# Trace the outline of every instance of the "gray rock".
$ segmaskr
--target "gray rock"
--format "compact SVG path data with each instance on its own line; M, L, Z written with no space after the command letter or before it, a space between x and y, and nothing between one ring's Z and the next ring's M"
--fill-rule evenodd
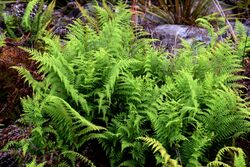
M246 25L245 24L246 31L248 35L249 37L250 35L250 26Z
M187 41L191 44L195 43L196 42L202 42L205 44L209 44L211 38L210 38L206 29L201 28L192 26L184 25L178 25L164 24L166 25L161 25L154 28L152 32L152 37L160 40L154 44L157 46L160 46L164 48L169 51L171 51L175 48L180 48L181 46L181 39L183 39ZM245 29L248 35L249 37L250 35L250 25L245 24ZM235 22L230 22L230 23L234 29L235 26ZM221 35L221 39L225 38Z
M223 11L226 16L229 16L234 14L233 9L231 4L230 6L230 4L223 1L219 1L220 7L221 7ZM216 6L212 1L209 8L208 9L208 13L206 14L215 14L215 13L219 15L220 17L220 14Z
M161 25L156 27L153 31L152 33L153 37L158 39L161 41L155 44L157 45L161 45L164 48L170 51L172 51L173 48L179 48L181 43L181 39L183 39L187 40L191 44L196 41L197 42L203 42L207 44L210 42L210 38L208 35L207 30L201 28L185 25L174 25L164 24L166 25Z
M153 23L157 25L161 25L166 23L167 22L163 19L155 15L153 15L149 13L145 13L144 15L136 15L137 18L136 19L139 25L140 23L140 25L144 24L145 21L148 21Z
M246 31L248 34L249 37L250 35L250 18L249 18L245 20L244 24Z

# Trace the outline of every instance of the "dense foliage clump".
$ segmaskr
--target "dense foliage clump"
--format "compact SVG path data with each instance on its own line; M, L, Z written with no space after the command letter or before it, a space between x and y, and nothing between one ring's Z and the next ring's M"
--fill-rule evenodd
M83 24L81 20L76 20L69 28L70 32L65 40L49 33L40 37L46 46L40 51L34 49L22 48L32 55L32 59L39 64L39 72L42 77L42 81L35 80L28 70L22 67L14 67L33 89L33 96L21 99L24 112L21 122L26 125L32 125L33 129L29 138L16 142L10 142L3 150L14 148L23 152L19 162L24 163L23 159L33 158L31 164L35 164L35 156L40 163L55 164L73 166L81 161L90 166L94 166L95 162L88 159L82 150L90 143L96 143L102 147L108 157L110 166L144 166L148 163L159 164L163 166L200 166L206 164L215 167L218 163L244 165L244 154L241 149L227 147L221 150L216 157L205 158L211 149L218 151L226 145L232 145L232 141L237 137L248 133L250 129L248 104L238 91L243 86L235 82L245 77L239 75L244 47L250 43L245 43L246 34L241 24L237 22L236 26L239 41L236 45L229 38L219 42L218 37L223 34L225 29L215 32L210 24L204 19L199 20L200 25L207 28L212 39L209 45L201 43L191 45L183 40L183 49L178 50L177 55L171 56L159 50L155 50L151 45L152 39L145 38L146 33L139 29L131 26L130 19L131 15L124 4L120 4L112 11L105 3L102 8L96 5L97 19L89 24ZM232 149L235 161L223 162L222 158L223 153ZM45 155L52 155L53 159Z

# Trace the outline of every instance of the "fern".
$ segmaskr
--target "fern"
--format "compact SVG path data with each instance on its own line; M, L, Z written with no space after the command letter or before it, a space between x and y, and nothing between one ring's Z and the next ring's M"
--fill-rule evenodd
M242 103L236 101L243 101L243 105L244 103L245 102L241 99L230 90L224 90L226 91L218 90L217 91L213 98L207 103L209 107L207 111L209 113L204 113L204 117L202 116L201 118L206 125L207 129L209 129L209 131L213 132L217 141L220 141L229 137L237 133L245 133L249 131L249 122L246 120L249 116L246 106L242 105Z
M11 68L13 68L16 69L21 76L25 79L25 83L26 82L32 87L33 91L38 92L42 91L41 90L42 87L43 89L43 85L39 82L35 80L28 70L27 70L23 67L19 67L15 66Z
M246 167L245 156L245 154L241 148L233 147L225 147L221 149L220 149L216 156L215 160L209 163L207 166L210 167L223 166L228 167L232 165L236 167ZM234 162L233 164L229 164L222 162L222 158L226 152L231 153L233 153L230 155L233 155Z
M89 15L87 10L82 7L80 3L76 2L76 5L80 11L82 16L84 16L87 20L90 26L92 27L97 31L99 31L99 28L97 20L92 17Z
M211 145L211 143L212 135L205 132L204 133L204 129L202 129L196 128L198 129L194 132L193 133L191 137L183 142L181 149L181 157L183 158L182 161L188 167L200 166L200 160L203 156L205 152L207 147Z
M3 47L5 44L5 39L4 35L0 35L0 47Z
M170 158L170 156L160 142L152 138L148 137L138 137L137 139L143 140L148 146L152 146L153 153L159 152L161 156L162 160L162 165L164 166L177 167L181 165L178 165L177 161Z
M25 10L25 11L24 15L22 19L22 26L27 29L31 29L31 22L30 15L34 7L39 1L40 0L33 0L29 2Z
M93 134L87 134L93 131L99 131L104 130L106 129L101 127L93 124L87 120L83 117L76 111L66 102L62 99L55 96L48 96L45 100L45 105L43 109L42 107L42 111L44 109L46 113L47 114L52 117L52 122L55 123L55 127L58 127L57 131L66 139L64 140L70 142L70 145L74 144L77 148L81 146L83 144L88 140L92 138L94 138ZM78 136L83 136L81 135L85 136L85 137L78 141L78 146L77 143L73 143L75 137ZM53 111L55 112L50 112Z
M250 48L249 47L250 42L249 40L249 36L247 34L246 29L242 23L241 23L237 20L236 19L235 27L236 35L239 40L238 44L236 45L237 51L236 49L237 53L238 54L242 56L242 57L246 57L246 53L248 52Z
M113 9L104 4L102 8L97 5L96 10L97 19L89 17L90 24L83 24L79 18L69 28L70 32L64 40L62 45L60 37L47 33L41 38L45 45L43 51L24 48L39 65L39 72L43 77L43 81L36 81L28 71L20 67L14 67L25 80L33 89L33 97L22 98L24 113L22 121L34 127L27 152L40 155L53 152L55 149L70 159L71 164L65 162L60 165L74 165L77 156L88 163L86 158L80 155L79 149L92 140L98 140L110 161L111 166L145 166L151 151L138 139L143 140L156 152L162 155L157 157L165 166L169 165L198 166L206 162L205 155L213 147L223 145L232 138L249 132L249 117L248 104L237 92L240 85L235 82L245 77L238 75L241 70L241 56L238 47L228 39L218 41L219 36L224 33L226 28L216 32L207 21L201 20L203 26L208 28L211 35L212 43L206 46L199 43L191 45L183 41L184 48L179 50L175 57L166 57L165 53L155 50L150 45L152 39L145 39L145 33L133 28L130 24L130 14L121 3ZM79 7L82 13L86 16L86 11ZM241 158L236 159L236 163L241 162ZM149 136L144 139L140 136ZM32 148L38 148L32 152Z
M51 20L52 14L54 10L56 4L56 0L52 0L50 4L49 4L45 10L41 15L42 16L38 16L37 14L36 18L37 16L37 23L38 21L37 29L36 31L41 34L38 34L38 36L41 36L44 31L45 33L45 31L49 24ZM40 8L44 7L43 6L43 3L41 3ZM42 10L41 8L40 10Z
M26 164L26 167L43 167L45 164L45 162L38 164L36 164L36 160L34 158L31 162Z
M127 117L124 113L122 113L113 119L111 124L107 132L105 132L101 138L99 140L107 154L109 155L111 162L111 166L142 166L145 162L144 152L144 148L142 148L142 144L138 141L135 141L136 138L140 136L145 135L146 131L141 129L142 128L144 123L143 118L143 117L135 114L135 111L134 113L130 113ZM129 155L126 158L125 155Z
M65 151L60 154L65 157L70 159L72 163L72 167L73 166L77 165L75 163L76 158L78 158L86 164L91 167L95 167L95 165L86 157L76 152L72 151Z
M7 35L8 35L13 38L16 38L17 37L14 31L14 30L16 27L15 23L16 21L14 17L14 16L6 14L8 13L3 13L1 16L3 17L4 23L6 26Z
M109 76L107 76L107 80L105 85L104 85L106 89L106 95L107 97L110 101L111 103L111 95L114 91L114 87L117 79L122 70L123 70L128 66L130 61L126 60L121 60L117 62L116 63L110 70L110 72L108 72Z

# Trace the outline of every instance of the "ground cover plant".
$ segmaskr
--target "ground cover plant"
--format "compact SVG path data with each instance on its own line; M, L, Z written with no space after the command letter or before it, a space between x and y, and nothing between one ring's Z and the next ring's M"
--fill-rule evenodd
M106 5L96 6L97 18L94 24L85 24L79 19L69 26L70 31L65 40L48 32L39 38L45 43L43 50L21 47L32 55L32 59L38 63L41 80L35 80L31 73L23 67L14 67L25 80L33 88L33 96L21 98L24 113L20 121L24 125L32 128L31 134L28 138L17 141L9 142L3 149L13 155L18 155L16 158L19 164L46 166L75 166L79 165L98 166L98 161L87 156L86 151L88 145L100 148L104 151L103 158L107 159L107 166L185 166L189 167L202 166L217 166L224 165L240 167L246 166L245 154L240 148L232 147L236 138L243 137L249 133L249 112L248 103L239 90L243 86L235 81L246 78L238 74L242 69L241 63L244 56L245 49L249 44L246 40L247 36L243 26L240 22L236 23L238 43L234 43L229 37L222 40L217 39L226 31L226 27L216 32L210 24L204 19L197 20L199 25L208 29L211 39L210 44L199 43L191 45L183 40L183 48L177 51L177 55L170 55L160 50L156 50L150 45L154 40L147 38L147 34L142 30L131 25L131 14L124 4L120 3L112 10ZM222 156L228 153L233 156L230 160Z
M47 29L49 24L51 21L52 13L54 9L56 1L52 0L48 5L45 5L45 2L42 0L32 0L28 2L24 12L20 11L19 10L19 15L13 15L14 11L13 13L9 12L3 12L6 6L5 6L0 3L1 9L2 10L0 15L3 20L5 29L6 31L6 36L17 39L18 38L20 38L20 40L25 40L25 38L28 38L29 42L33 42L37 40L39 36L43 34L45 29ZM3 1L6 3L13 3L12 1L8 2L9 1Z
M209 14L209 8L211 8L212 1L208 0L161 0L153 1L149 0L143 1L145 0L139 0L138 3L140 7L140 11L152 14L154 16L169 24L181 24L196 25L195 20L199 18ZM151 20L154 21L154 19Z

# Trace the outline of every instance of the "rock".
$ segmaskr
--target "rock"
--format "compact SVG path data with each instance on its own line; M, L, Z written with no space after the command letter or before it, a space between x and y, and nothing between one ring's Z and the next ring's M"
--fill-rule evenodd
M210 38L208 35L207 30L201 28L185 25L174 25L164 24L166 25L161 25L156 27L153 31L152 34L154 38L160 39L160 42L156 43L156 45L160 45L164 48L169 51L172 51L173 48L177 48L180 47L181 39L184 39L191 43L195 42L196 41L203 42L207 44L210 42Z
M149 13L145 13L144 15L137 15L138 18L136 18L138 23L139 24L141 25L142 24L146 21L152 22L153 23L157 25L161 25L166 23L166 22L165 20L161 18L156 16L157 15L153 15Z
M249 37L250 35L250 26L246 25L245 26L246 31L248 35Z
M14 167L18 166L18 161L15 155L13 155L13 152L15 151L0 151L0 166L5 167Z
M250 18L249 18L245 20L244 23L245 28L248 34L249 37L250 35Z
M75 3L76 2L68 2L66 6L62 7L59 9L55 9L53 15L53 20L51 24L52 29L53 33L62 37L66 37L65 36L69 31L67 27L68 25L73 23L76 19L81 17L82 16L80 12ZM94 6L95 4L94 2L90 2L83 5L83 8L86 9L90 16L95 17L95 10ZM86 22L86 18L85 20L84 17L82 18L83 22Z
M15 124L11 124L13 125L10 125L2 129L0 129L0 141L1 141L0 145L0 149L2 149L8 142L13 141L20 141L20 140L28 138L30 136L32 129L32 127L19 127L19 126Z
M27 3L14 3L10 5L10 8L6 8L6 12L10 12L10 15L15 16L16 16L16 17L21 19L22 18L24 14L26 9ZM35 5L30 15L31 19L33 19L37 13L39 8L39 5ZM43 11L46 10L47 6L46 4L43 4L43 8L42 9Z
M233 9L230 3L222 2L224 1L219 1L220 7L221 7L223 11L226 16L230 16L230 15L232 16L234 14ZM208 8L208 14L207 12L208 16L210 14L214 14L216 13L220 18L221 16L215 4L213 2L209 5L211 6Z
M154 28L152 32L153 39L154 38L161 40L157 42L156 41L156 46L160 46L164 48L169 51L171 51L175 48L180 48L181 46L181 39L185 39L187 41L191 44L195 42L204 42L205 44L209 44L210 40L210 38L206 29L201 28L192 26L184 25L176 25L164 24L166 25L161 25ZM244 26L249 37L250 35L250 24L245 23ZM234 29L235 26L235 22L230 22L230 23Z

